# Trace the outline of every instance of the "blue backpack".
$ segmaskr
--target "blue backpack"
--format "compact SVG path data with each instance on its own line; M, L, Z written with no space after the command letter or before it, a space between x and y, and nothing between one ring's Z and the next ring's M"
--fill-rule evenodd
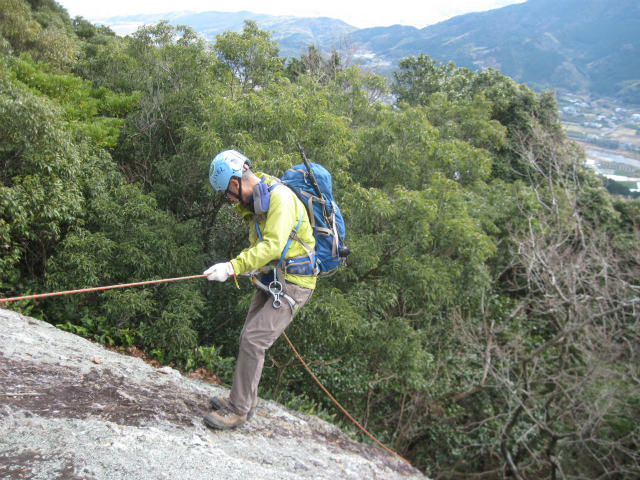
M312 227L316 244L315 249L320 271L319 276L325 276L335 272L336 268L345 262L347 256L350 252L344 243L346 233L344 220L340 210L333 197L332 188L332 180L330 172L319 164L308 162L301 147L299 146L304 162L287 170L281 178L282 183L292 189L306 207Z

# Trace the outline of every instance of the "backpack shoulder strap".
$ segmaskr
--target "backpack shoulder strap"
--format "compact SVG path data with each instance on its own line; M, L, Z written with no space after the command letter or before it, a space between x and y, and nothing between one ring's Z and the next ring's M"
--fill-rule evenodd
M303 212L301 211L296 227L292 230L291 234L290 234L284 249L281 256L278 266L281 266L284 261L287 252L293 239L297 237L297 233L302 222L303 218Z

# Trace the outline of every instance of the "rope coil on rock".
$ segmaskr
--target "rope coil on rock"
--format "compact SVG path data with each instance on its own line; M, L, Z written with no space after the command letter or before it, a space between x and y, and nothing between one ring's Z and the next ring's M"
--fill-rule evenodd
M187 280L207 277L207 275L201 274L189 276L179 277L130 283L63 291L20 296L5 298L0 298L0 304L6 304L10 302L24 300L42 298L100 291L122 288L141 286ZM385 450L410 465L410 462L382 443L363 427L334 397L319 380L303 359L284 331L283 335L290 347L307 371L324 392L340 410L347 417L365 434L377 444Z

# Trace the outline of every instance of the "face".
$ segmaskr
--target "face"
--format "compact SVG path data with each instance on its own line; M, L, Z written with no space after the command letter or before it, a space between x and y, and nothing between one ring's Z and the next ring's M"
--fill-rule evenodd
M240 201L239 198L239 181L235 178L230 178L229 184L225 193L226 198L232 202L236 203Z

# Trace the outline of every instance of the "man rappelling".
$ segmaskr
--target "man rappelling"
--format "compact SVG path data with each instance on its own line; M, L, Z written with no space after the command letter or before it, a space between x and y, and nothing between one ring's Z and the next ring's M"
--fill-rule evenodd
M240 337L239 351L231 391L229 397L213 397L210 402L212 409L204 418L205 425L217 429L237 428L252 417L256 407L258 386L262 373L266 351L289 325L300 308L306 304L314 291L318 269L315 253L315 240L312 226L306 208L293 191L280 183L278 179L267 174L251 171L249 158L234 150L227 150L218 154L211 163L209 177L213 189L224 193L235 205L236 210L249 225L250 246L229 261L215 264L204 272L209 280L223 282L233 276L250 273L263 272L260 280L254 279L254 284L259 287L254 294Z

